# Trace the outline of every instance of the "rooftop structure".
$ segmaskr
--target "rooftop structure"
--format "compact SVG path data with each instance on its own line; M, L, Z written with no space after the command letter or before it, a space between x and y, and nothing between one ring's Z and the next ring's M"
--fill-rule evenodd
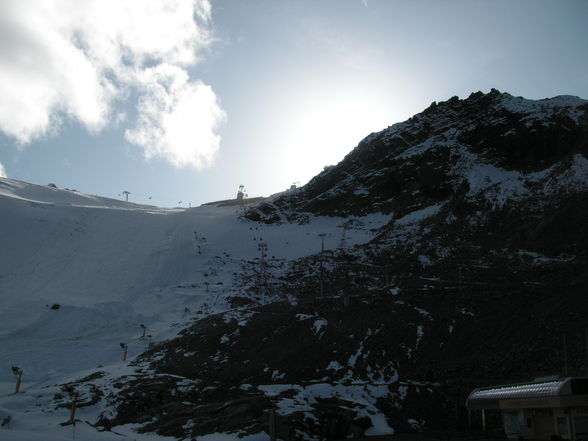
M516 438L551 439L555 436L561 439L578 440L588 439L588 377L569 377L541 379L531 382L496 386L492 387L475 389L469 396L466 404L469 410L482 410L483 425L485 426L485 410L501 410L504 431L509 438Z

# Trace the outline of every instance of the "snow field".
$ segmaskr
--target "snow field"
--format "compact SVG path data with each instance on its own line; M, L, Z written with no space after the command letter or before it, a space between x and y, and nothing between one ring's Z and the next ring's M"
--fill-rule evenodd
M318 233L325 233L325 249L336 248L340 242L344 218L313 218L305 225L288 224L271 226L244 221L238 218L235 207L204 206L190 209L165 209L134 204L0 178L0 245L0 419L11 417L8 434L15 440L52 440L71 439L73 426L58 426L69 417L67 409L50 410L50 398L60 389L55 385L81 378L98 370L107 372L112 377L152 343L175 337L179 331L199 317L229 309L226 298L233 293L234 275L240 271L243 260L254 261L261 256L257 245L262 241L267 244L267 258L292 259L319 252L322 244ZM134 434L131 427L115 429L122 435L97 431L85 422L76 425L76 439L107 440L129 437L144 440L164 439L156 436ZM362 219L364 226L346 231L347 246L368 242L373 236L371 231L389 220L389 216L373 215ZM94 422L102 410L93 406L79 409L78 419ZM13 364L24 370L21 392L13 396L15 379L10 369ZM122 343L128 344L128 359L124 362ZM141 324L148 328L144 339ZM315 323L317 333L323 324Z

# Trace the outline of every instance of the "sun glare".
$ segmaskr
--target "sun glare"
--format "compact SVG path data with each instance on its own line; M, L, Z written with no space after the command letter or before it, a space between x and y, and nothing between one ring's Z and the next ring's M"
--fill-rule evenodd
M342 160L361 140L372 132L381 130L389 124L389 113L380 107L372 106L365 102L339 100L332 102L325 102L311 107L300 113L295 120L291 121L286 131L287 135L281 147L283 154L283 162L289 176L303 184L322 171L325 166L335 164Z

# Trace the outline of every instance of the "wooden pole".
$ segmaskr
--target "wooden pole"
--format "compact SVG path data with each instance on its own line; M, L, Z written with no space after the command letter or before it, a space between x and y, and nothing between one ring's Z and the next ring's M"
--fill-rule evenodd
M349 273L349 266L346 266L345 283L345 285L343 295L343 304L346 309L349 305L350 301L349 297L350 293L350 289L349 284L350 286Z
M320 280L320 298L322 299L324 296L323 279L323 275L322 260L321 262Z
M73 400L71 406L70 418L69 422L73 424L74 424L75 420L76 410L77 412L77 405L78 395L76 392L73 396Z
M486 420L485 409L482 409L482 428L485 433L486 430Z
M324 241L325 233L322 233L318 235L321 237L321 253L319 258L320 260L320 298L322 299L324 296L324 288L323 284L324 272L323 264L324 250Z
M19 370L19 372L16 384L15 393L15 394L19 392L21 384L21 382L23 371L21 370Z
M588 363L588 328L585 328L585 337L586 349L587 365Z
M124 343L120 343L120 345L123 350L123 361L126 361L128 348L128 344Z
M276 441L276 432L275 415L275 411L273 408L269 410L269 423L268 421L269 427L269 433L270 441Z
M564 365L564 375L567 375L568 371L567 356L567 348L566 339L566 335L564 332L563 339L563 347Z

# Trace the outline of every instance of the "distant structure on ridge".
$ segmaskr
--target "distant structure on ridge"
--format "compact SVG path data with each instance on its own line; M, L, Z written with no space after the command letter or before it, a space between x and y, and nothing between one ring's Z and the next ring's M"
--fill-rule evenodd
M237 200L240 201L241 201L248 197L247 196L244 192L244 185L241 184L237 193Z
M259 197L249 198L247 193L245 191L245 187L242 183L240 186L239 184L237 195L235 199L231 199L211 202L203 204L204 205L230 206L242 206L251 204L257 202L262 201L265 197Z

